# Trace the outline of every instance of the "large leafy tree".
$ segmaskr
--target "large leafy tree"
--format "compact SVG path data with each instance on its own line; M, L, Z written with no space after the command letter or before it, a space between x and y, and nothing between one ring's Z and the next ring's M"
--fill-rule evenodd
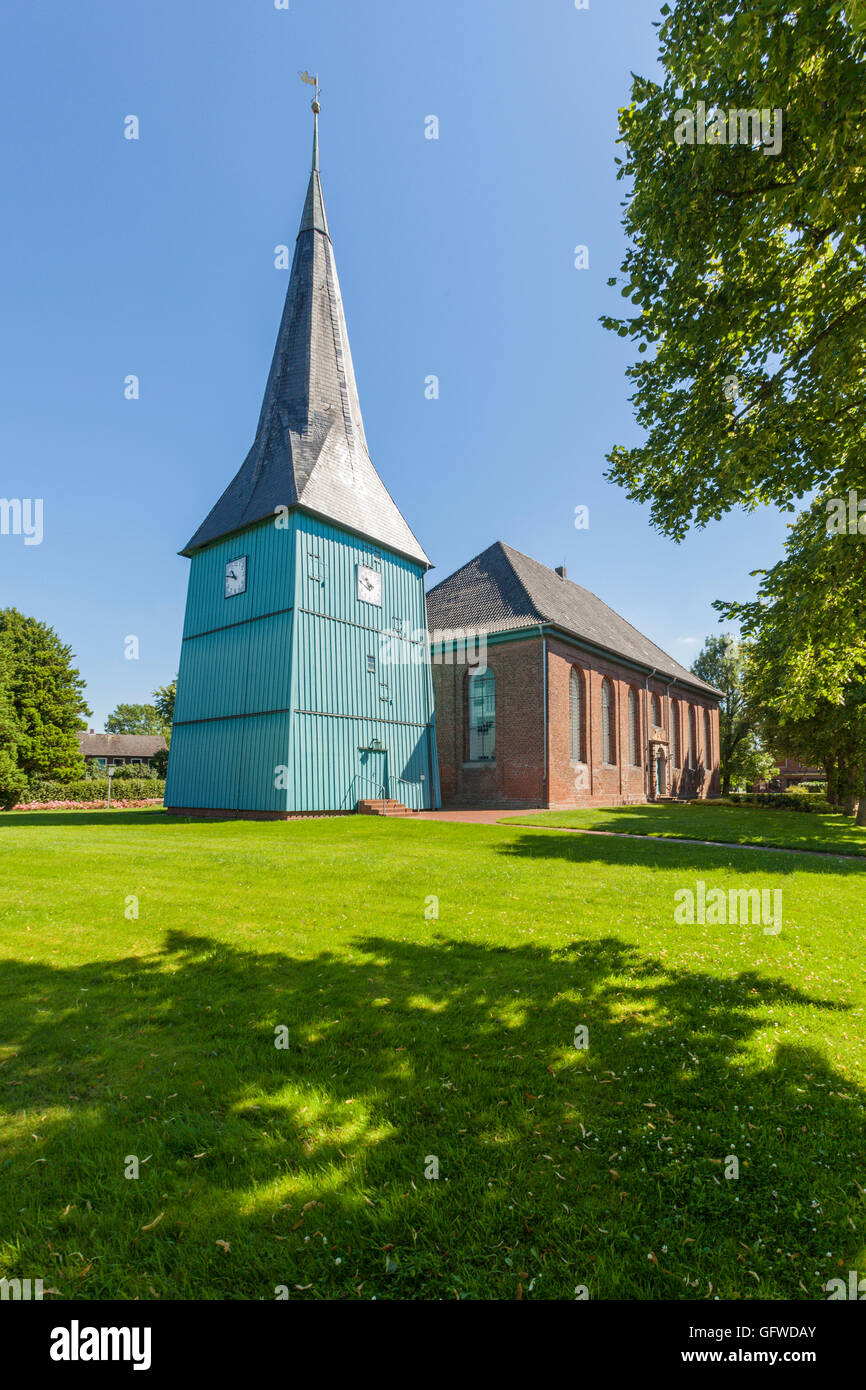
M26 778L19 765L19 751L21 743L21 730L13 704L10 687L11 675L11 655L9 635L3 631L0 635L0 808L7 809L15 804L26 791Z
M12 608L0 610L0 633L6 642L8 673L8 694L17 724L16 754L19 770L28 778L37 776L68 783L83 774L84 768L76 735L84 717L91 713L84 700L85 683L72 665L73 653L49 626Z
M770 570L753 572L760 578L757 595L753 601L737 603L718 600L714 605L724 618L739 620L744 636L755 643L753 679L767 668L766 695L774 707L787 712L791 719L812 717L816 703L823 700L834 706L843 704L851 688L866 679L866 535L828 532L828 499L819 495L790 527L783 556Z
M675 539L738 506L773 504L788 509L814 487L838 493L866 483L863 442L866 390L866 38L863 0L678 0L674 8L664 5L659 33L662 82L634 77L631 104L620 114L621 178L629 182L623 222L629 241L619 281L635 312L602 320L606 326L634 342L643 356L627 372L636 387L632 399L646 442L612 449L608 476L651 507L653 524ZM764 153L761 144L732 143L731 112L782 111L780 152ZM677 112L696 108L700 100L723 143L677 143ZM718 107L729 116L724 133L711 117ZM736 119L735 137L750 126Z
M841 801L849 811L860 798L860 821L866 820L866 536L828 531L827 499L819 495L790 528L783 558L769 570L756 572L760 577L757 595L753 601L738 603L719 601L714 605L726 619L738 620L748 645L748 665L745 680L748 700L777 754L816 760L827 768L831 799Z
M722 793L727 794L734 787L771 776L778 769L771 755L762 748L752 711L749 706L744 684L746 657L743 647L727 634L707 637L702 649L691 668L696 675L723 692L724 697L720 704L720 772Z
M121 703L106 717L105 728L106 733L119 734L159 735L164 733L164 722L156 706L151 704L137 704Z
M796 718L767 704L760 708L757 703L760 698L759 677L756 672L752 697L756 702L756 719L767 741L783 755L826 769L829 800L851 814L859 800L857 819L860 824L866 824L866 796L862 795L866 762L866 685L851 685L844 702L838 705L819 699L810 715Z

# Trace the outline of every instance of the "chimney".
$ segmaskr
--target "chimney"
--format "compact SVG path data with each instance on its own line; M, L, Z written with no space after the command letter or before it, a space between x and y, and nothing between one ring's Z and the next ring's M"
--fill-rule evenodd
M563 580L567 579L567 572L565 566L560 566L555 568L555 573Z
M94 729L91 728L89 731L89 732L92 736L94 733Z

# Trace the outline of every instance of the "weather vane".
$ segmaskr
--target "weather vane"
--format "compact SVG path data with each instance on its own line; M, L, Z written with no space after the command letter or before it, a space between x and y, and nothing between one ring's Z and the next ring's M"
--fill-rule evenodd
M305 84L315 87L315 96L312 105L313 112L318 116L320 109L319 99L320 95L320 90L318 82L318 73L314 77L306 70L297 74Z

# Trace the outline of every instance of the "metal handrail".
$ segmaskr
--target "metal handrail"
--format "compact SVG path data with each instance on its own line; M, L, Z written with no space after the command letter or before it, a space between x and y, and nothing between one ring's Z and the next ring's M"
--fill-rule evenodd
M387 816L386 803L386 793L384 784L376 784L374 780L361 774L355 774L354 780L361 780L367 782L381 793L383 815Z
M389 776L389 782L393 782L395 781L414 788L422 787L422 793L421 798L423 810L423 789L421 780L411 781L404 778L393 776Z

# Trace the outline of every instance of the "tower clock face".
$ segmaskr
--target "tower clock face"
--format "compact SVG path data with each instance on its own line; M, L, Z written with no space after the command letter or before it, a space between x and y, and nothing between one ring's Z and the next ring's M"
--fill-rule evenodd
M375 605L381 606L381 572L368 566L358 564L358 572L357 593L360 601Z
M229 598L245 592L246 588L247 556L242 556L227 563L225 570L225 597Z

